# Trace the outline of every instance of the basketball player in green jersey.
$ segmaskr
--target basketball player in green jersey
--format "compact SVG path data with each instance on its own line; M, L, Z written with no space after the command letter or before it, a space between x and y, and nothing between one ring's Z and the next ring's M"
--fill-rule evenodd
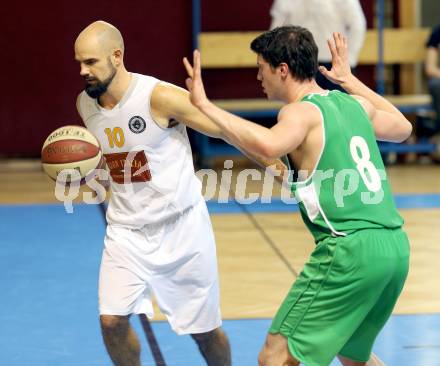
M348 59L346 38L334 33L334 42L328 42L333 58L331 70L319 69L327 78L343 87L350 95L337 91L326 91L317 86L314 78L317 71L317 48L310 32L302 27L291 26L277 28L261 35L252 42L251 49L257 54L258 78L268 99L283 100L286 104L279 112L277 125L268 129L240 118L218 108L207 99L201 78L200 55L196 50L194 54L194 70L186 58L184 63L190 77L187 81L192 103L219 126L230 141L237 146L267 158L275 158L287 154L295 169L291 188L299 202L301 214L316 243L315 249L275 316L259 358L259 364L267 366L291 365L328 366L336 355L345 366L382 364L374 357L370 357L374 340L389 317L403 286L408 271L409 247L407 236L401 229L403 222L395 207L376 140L401 142L411 134L412 125L394 106L371 90L351 74Z

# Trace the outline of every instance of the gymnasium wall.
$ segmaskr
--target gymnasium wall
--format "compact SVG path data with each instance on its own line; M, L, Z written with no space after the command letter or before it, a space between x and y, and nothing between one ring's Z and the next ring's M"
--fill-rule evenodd
M76 95L84 88L78 65L74 59L73 44L77 35L83 28L94 20L101 19L111 22L121 30L126 42L126 65L129 70L152 75L183 86L185 75L181 62L182 56L191 54L192 0L130 0L125 2L112 0L74 1L45 0L41 2L26 2L14 1L3 4L0 19L1 28L0 37L1 96L0 101L0 156L38 156L43 141L50 131L62 125L81 123L75 107ZM227 30L249 30L268 29L270 22L269 10L273 0L202 0L202 29L206 31ZM208 71L205 75L208 93L213 98L262 96L256 81L255 69L243 70ZM368 17L372 10L372 0L361 0Z
M270 10L273 0L258 0L258 6L254 6L257 2L249 0L228 0L216 1L202 0L203 4L202 19L202 31L251 31L265 29L269 28L271 20L270 14ZM256 79L256 69L226 69L222 70L210 69L204 71L204 81L210 97L219 99L244 97L251 98L266 98L261 89L260 84ZM373 25L373 4L375 0L360 0L362 6L367 19L367 25L370 29ZM364 80L369 80L369 87L374 87L374 69L368 66L358 67L358 74Z
M72 1L47 0L40 2L27 2L33 6L25 6L23 1L11 1L3 4L0 16L1 84L2 88L0 110L0 155L38 155L45 137L55 128L67 124L80 124L80 119L76 112L75 104L76 96L83 88L83 82L79 74L79 66L74 59L73 44L79 32L92 21L102 19L115 24L121 31L125 39L126 47L126 65L129 70L150 74L178 84L183 84L185 74L180 61L183 55L188 54L191 48L191 8L189 0L131 0L127 1L101 0L88 1L80 0Z
M440 25L440 2L437 0L421 0L421 14L420 25L426 27L430 27L432 28Z

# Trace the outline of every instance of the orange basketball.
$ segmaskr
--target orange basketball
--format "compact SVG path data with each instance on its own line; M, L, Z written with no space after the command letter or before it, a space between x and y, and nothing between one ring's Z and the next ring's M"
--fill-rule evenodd
M41 155L43 169L52 179L56 180L58 176L62 171L70 177L63 179L66 181L72 181L81 180L93 172L97 168L101 167L103 155L98 141L94 135L85 128L80 126L69 125L57 129L48 136L43 145ZM72 169L77 171L78 173L72 174Z

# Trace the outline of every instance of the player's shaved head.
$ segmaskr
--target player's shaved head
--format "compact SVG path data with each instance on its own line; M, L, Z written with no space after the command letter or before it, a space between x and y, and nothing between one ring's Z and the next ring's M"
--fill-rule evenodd
M123 62L124 44L122 36L118 29L109 23L102 21L95 21L84 29L78 36L75 42L75 58L80 64L80 75L84 78L86 83L85 90L90 97L94 98L98 98L107 92L115 77L117 78L118 74L125 75L127 80L129 80Z
M109 23L100 20L92 23L88 26L80 33L75 42L75 49L84 47L98 49L105 54L109 55L116 49L120 49L123 54L124 50L124 44L122 36L118 29Z

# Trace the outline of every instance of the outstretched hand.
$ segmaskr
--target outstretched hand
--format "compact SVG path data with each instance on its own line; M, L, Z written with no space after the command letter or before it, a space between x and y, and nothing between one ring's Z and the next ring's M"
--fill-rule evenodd
M346 38L340 33L335 32L333 35L333 41L327 39L328 46L330 50L332 57L332 65L331 70L327 70L324 66L319 66L319 71L328 79L332 82L336 84L340 85L347 81L351 75L351 71L349 62L348 49L348 43Z
M208 102L208 99L205 92L201 74L201 59L199 50L194 50L193 55L193 67L186 57L183 60L184 65L186 70L189 77L185 80L187 89L190 93L190 99L193 105L199 108Z

